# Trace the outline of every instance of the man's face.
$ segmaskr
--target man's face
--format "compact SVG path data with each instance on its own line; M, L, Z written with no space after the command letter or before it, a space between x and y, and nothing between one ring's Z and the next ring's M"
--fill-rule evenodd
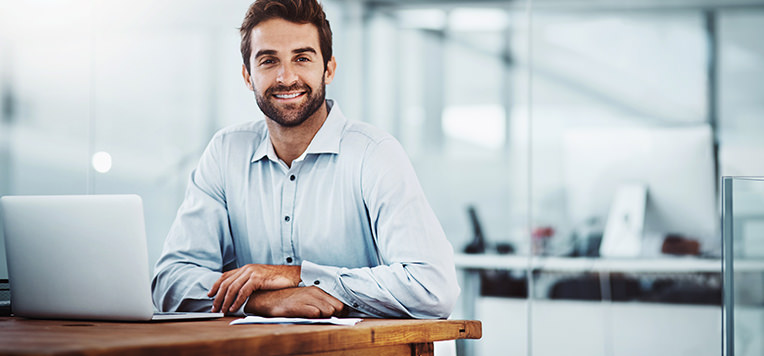
M243 76L250 89L254 91L257 103L266 116L282 126L289 127L298 126L317 112L323 105L325 98L325 85L332 81L336 64L333 57L325 68L320 50L317 28L311 24L297 24L281 19L271 19L258 24L252 31L252 54L250 58L250 74L243 67Z

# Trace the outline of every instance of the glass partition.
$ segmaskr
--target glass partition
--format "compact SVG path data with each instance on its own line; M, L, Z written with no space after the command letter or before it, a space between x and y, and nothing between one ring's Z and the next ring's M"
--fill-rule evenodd
M528 221L529 107L528 91L530 67L528 51L528 2L523 1L511 4L496 2L477 4L467 1L428 1L424 2L373 2L364 8L367 18L363 34L369 44L363 46L366 71L364 87L367 94L361 117L392 132L403 144L413 163L426 194L458 256L482 260L493 257L528 258L530 247L527 226ZM526 280L524 270L471 270L459 262L457 267L463 275L461 300L453 318L483 318L485 334L481 341L459 340L457 350L460 355L494 354L503 352L524 353L527 349L527 319L517 313L526 314Z
M747 78L752 73L763 74L761 45L749 38L758 28L764 12L759 2L732 5L711 1L685 1L668 4L650 1L618 3L580 1L573 3L533 1L529 33L531 46L530 213L529 229L534 248L529 292L529 355L553 355L571 352L592 355L717 355L722 347L722 276L718 176L738 171L754 173L762 170L754 155L763 147L753 137L762 133L756 118L762 113L761 97L764 89Z
M725 272L724 295L725 328L724 333L725 355L761 355L764 351L764 344L760 336L764 333L764 239L761 234L764 230L764 177L723 177L723 192L724 260Z

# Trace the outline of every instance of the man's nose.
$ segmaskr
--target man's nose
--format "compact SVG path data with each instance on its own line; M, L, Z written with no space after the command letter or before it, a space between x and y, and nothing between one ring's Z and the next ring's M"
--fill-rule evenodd
M277 78L277 82L281 84L287 85L291 85L297 81L297 77L296 73L290 64L285 64L280 67Z

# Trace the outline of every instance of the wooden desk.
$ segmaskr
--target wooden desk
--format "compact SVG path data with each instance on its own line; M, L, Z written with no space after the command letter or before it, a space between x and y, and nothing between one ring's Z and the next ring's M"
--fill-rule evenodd
M146 323L34 320L11 317L0 317L0 354L99 355L144 355L148 354L167 355L302 355L324 356L339 355L433 355L433 341L470 338L475 339L482 337L481 323L477 321L451 320L410 320L366 319L354 326L314 325L227 325L236 318L229 317L210 321L199 321Z

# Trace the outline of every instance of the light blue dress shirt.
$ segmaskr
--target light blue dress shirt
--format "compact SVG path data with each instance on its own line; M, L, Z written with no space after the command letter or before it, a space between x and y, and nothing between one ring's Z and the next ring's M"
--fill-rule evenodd
M406 153L392 136L365 123L347 120L334 102L327 100L330 110L328 117L303 154L288 166L278 158L271 143L265 121L252 122L223 129L214 136L191 175L185 197L165 242L164 251L156 266L152 287L154 302L158 309L165 311L208 311L213 304L207 293L223 272L249 264L301 265L301 285L315 285L354 309L353 314L380 317L446 318L450 315L459 292L453 260L453 250L425 197Z

